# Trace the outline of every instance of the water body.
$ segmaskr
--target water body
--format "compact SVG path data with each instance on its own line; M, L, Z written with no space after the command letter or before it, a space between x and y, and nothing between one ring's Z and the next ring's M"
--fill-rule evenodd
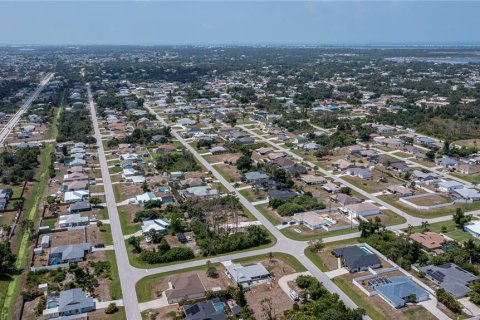
M424 57L394 57L392 58L386 58L386 60L388 60L398 62L411 62L420 61L436 63L460 64L476 63L480 63L480 57L444 57L438 58Z

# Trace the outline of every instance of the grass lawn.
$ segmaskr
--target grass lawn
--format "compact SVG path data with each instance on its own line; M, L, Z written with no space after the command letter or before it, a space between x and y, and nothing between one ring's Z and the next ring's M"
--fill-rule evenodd
M105 224L101 227L100 231L101 230L103 236L103 240L105 245L113 245L113 241L111 231L111 227L109 224Z
M122 294L120 281L118 272L118 268L116 260L115 253L112 251L106 251L106 254L107 258L111 265L111 289L112 299L115 300L120 299L122 298Z
M400 152L394 152L393 155L398 156L403 158L407 158L412 157L412 154L411 154L404 152L398 151Z
M113 185L113 188L115 200L117 203L122 201L122 198L120 190L118 186L118 184L114 184L116 185Z
M388 226L405 223L406 221L406 219L402 216L399 215L392 211L388 210L382 210L382 213L388 216L389 218L386 224Z
M332 279L333 282L349 297L357 304L357 306L365 310L368 315L373 319L378 320L387 320L387 318L379 311L367 300L362 296L361 296L354 291L346 280L340 277L337 277Z
M131 221L130 220L128 213L124 210L120 209L119 212L119 216L121 224L123 234L126 235L132 234L140 230L140 223L135 223Z
M320 238L325 238L352 233L360 231L354 225L353 229L348 229L338 230L326 232L320 232L312 234L307 234L298 233L287 228L282 229L281 232L283 234L287 237L294 240L301 241L305 241Z
M410 308L406 309L403 313L408 319L414 320L423 319L427 318L428 319L432 317L432 314L426 309L422 306L421 305L417 305L417 306Z
M281 221L277 218L273 216L261 205L257 206L256 205L257 210L263 214L273 225L277 225L281 223Z
M139 280L136 284L136 290L138 299L140 303L148 301L152 299L151 293L155 284L165 277L180 273L185 273L193 271L201 271L206 270L206 265L203 265L194 267L182 269L164 273L147 276ZM288 254L276 252L273 252L273 258L282 260L293 268L297 272L303 272L307 269L294 257ZM238 263L247 263L263 259L269 255L256 255L250 257L239 259L233 260L233 262ZM211 264L217 267L221 264L217 263Z
M114 167L109 169L111 173L119 173L123 171L123 170L120 166L116 166Z
M50 219L46 219L42 220L42 225L41 225L42 227L47 226L49 226L51 230L55 228L55 224L57 220L56 218L48 218Z
M324 263L317 254L311 251L307 248L306 248L304 252L304 253L321 271L325 272L330 271ZM339 241L329 243L325 244L325 246L324 250L326 250L330 247L353 244L355 243L359 243L361 239L359 238L354 238L350 239L347 239Z
M480 240L479 240L475 238L469 233L463 230L456 230L446 233L446 237L447 236L451 238L460 243L462 243L469 240L469 239L473 239L477 244L480 243Z
M468 182L476 184L480 184L480 175L478 174L465 175L457 173L450 173L451 176L454 176Z

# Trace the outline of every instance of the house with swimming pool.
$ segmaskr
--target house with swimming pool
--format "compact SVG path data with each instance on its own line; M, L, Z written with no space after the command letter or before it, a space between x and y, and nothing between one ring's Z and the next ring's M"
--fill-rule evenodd
M91 297L87 296L83 289L78 288L61 291L58 296L51 296L47 297L45 308L43 312L43 319L47 320L50 319L68 319L65 318L73 315L79 315L94 311L96 308L95 300Z
M351 273L355 273L359 272L366 271L370 268L375 269L381 268L382 266L381 262L377 255L364 246L358 245L353 245L351 246L343 247L332 250L332 253L337 257L341 259L342 265L346 267Z

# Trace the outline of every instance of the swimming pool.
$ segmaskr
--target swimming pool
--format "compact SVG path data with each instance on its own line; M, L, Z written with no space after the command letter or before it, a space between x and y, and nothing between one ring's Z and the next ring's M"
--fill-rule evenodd
M46 303L46 308L49 309L55 308L59 305L58 304L56 300L51 300Z
M368 254L373 254L370 250L365 247L360 247L360 249L363 253Z
M214 303L214 305L215 311L219 312L223 312L225 311L225 307L224 303L218 302L219 303Z

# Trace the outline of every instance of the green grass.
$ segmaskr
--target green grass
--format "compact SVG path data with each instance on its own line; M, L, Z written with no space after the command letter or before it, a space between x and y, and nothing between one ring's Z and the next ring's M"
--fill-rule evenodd
M202 265L193 267L147 276L139 280L136 284L136 290L138 299L140 303L145 302L152 300L152 291L155 285L164 278L170 276L181 273L185 273L195 271L206 271L206 265ZM307 269L294 257L288 254L276 252L273 252L273 258L279 259L283 261L293 268L297 272L303 272ZM247 263L260 260L268 257L268 255L256 255L254 256L238 259L233 260L233 262L238 263ZM213 263L214 267L219 267L221 263Z
M53 139L57 137L58 133L58 120L59 118L63 108L64 96L62 95L60 103L60 107L56 108L54 117L53 118L51 126L49 129L47 136L47 139Z
M122 201L122 198L120 190L118 186L118 184L114 184L116 185L113 185L113 188L115 200L117 203Z
M382 213L388 215L390 218L386 224L388 226L394 225L401 224L406 222L406 219L402 216L399 215L392 211L388 210L382 210Z
M257 206L256 205L257 210L265 216L273 225L277 225L281 223L281 220L273 216L261 205Z
M420 305L417 305L417 306L409 308L403 311L403 313L408 319L415 320L421 319L425 317L429 318L431 315L427 309Z
M124 210L120 209L119 212L119 216L121 224L123 234L126 235L132 234L140 230L140 223L134 223L130 221L128 213Z
M116 259L115 254L113 251L106 251L106 256L111 265L111 287L110 285L112 298L114 300L120 299L122 298L122 294L121 287Z
M449 221L440 222L429 224L428 226L429 230L435 232L439 233L442 232L442 227L445 226L446 228L447 233L456 230L456 226L452 219ZM412 232L422 232L423 230L420 225L412 228ZM407 231L407 228L403 230Z
M109 169L111 173L118 173L123 172L123 169L119 166L115 166Z
M111 316L113 316L113 320L127 320L124 307L118 307L118 311Z
M320 238L325 238L352 233L360 231L354 225L353 229L345 229L326 232L320 232L312 234L308 234L298 233L294 231L289 228L285 228L281 230L281 233L285 235L287 237L294 240L301 241L305 241Z
M476 174L470 175L465 175L454 173L450 173L450 175L454 176L468 182L475 184L480 184L480 175Z
M209 256L196 256L195 258L188 260L178 261L167 263L149 264L141 260L137 257L133 251L133 246L129 245L128 240L126 240L127 253L129 258L130 264L134 267L147 269L150 268L154 268L163 266L172 265L193 261L196 261L209 258ZM269 233L270 242L263 245L246 249L228 252L221 254L215 255L215 257L229 255L233 254L238 253L253 251L267 248L271 247L276 244L276 239Z
M307 248L306 248L304 252L305 256L311 260L321 271L325 272L330 271L328 268L316 253L311 251ZM355 243L359 243L361 239L359 238L354 238L350 239L347 239L334 242L327 243L325 244L325 248L322 250L328 250L329 247L334 247L343 245L347 245Z
M33 196L26 200L25 207L26 208L25 212L28 219L35 221L41 204L41 199L46 187L48 179L47 175L50 162L51 154L54 150L53 144L47 144L44 150L42 150L42 157L39 177L37 186ZM9 282L2 309L0 313L1 315L0 319L3 320L12 319L13 307L20 290L20 283L21 275L17 275ZM26 231L21 238L21 243L17 255L16 267L19 269L25 268L26 262L26 256L30 242L29 235Z
M469 240L469 239L473 239L475 242L479 243L480 241L476 239L469 233L465 231L461 230L457 230L449 232L446 235L451 238L460 243L462 243Z
M49 226L51 230L55 228L55 224L57 220L56 218L50 218L42 220L42 227L45 226Z
M101 227L100 231L101 230L103 236L103 240L105 245L113 245L113 242L111 230L111 226L109 224L105 224Z
M346 280L340 277L332 278L332 281L348 296L357 304L357 306L365 310L368 315L374 320L387 320L387 318L368 301L365 298L354 291Z
M404 158L408 158L413 156L412 155L408 153L399 151L400 152L394 152L393 155Z

